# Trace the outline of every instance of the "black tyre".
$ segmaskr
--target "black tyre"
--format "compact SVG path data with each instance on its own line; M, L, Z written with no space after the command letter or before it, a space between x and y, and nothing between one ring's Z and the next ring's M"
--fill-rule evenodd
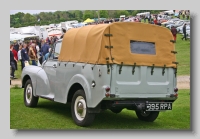
M79 126L89 126L94 121L95 115L94 113L88 113L88 110L86 101L85 92L83 90L79 90L77 91L76 91L72 99L71 107L71 111L72 117L75 123Z
M159 112L160 111L150 111L152 112L148 111L136 111L136 114L138 118L139 119L143 121L152 122L155 120L156 120L157 116L158 118Z
M110 109L113 113L117 113L116 114L121 112L123 109L121 108L110 108Z
M33 89L31 80L29 80L31 79L27 80L25 85L24 92L24 102L25 106L30 107L36 107L38 102L39 97L35 97L33 94Z

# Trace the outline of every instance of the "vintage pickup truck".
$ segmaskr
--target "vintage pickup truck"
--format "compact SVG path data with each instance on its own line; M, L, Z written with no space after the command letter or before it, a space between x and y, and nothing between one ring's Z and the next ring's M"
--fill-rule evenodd
M36 107L38 103L38 98L43 98L64 104L71 103L71 112L74 123L80 126L90 126L94 120L96 114L104 110L108 109L115 113L120 113L124 108L135 111L138 118L143 121L152 122L156 119L161 111L172 110L172 103L178 98L177 77L176 79L177 68L176 53L172 34L168 29L158 26L150 24L131 22L118 22L109 24L90 25L83 27L71 29L66 32L63 39L58 41L50 53L48 60L44 61L41 66L26 66L23 70L21 77L24 90L24 104L28 107Z

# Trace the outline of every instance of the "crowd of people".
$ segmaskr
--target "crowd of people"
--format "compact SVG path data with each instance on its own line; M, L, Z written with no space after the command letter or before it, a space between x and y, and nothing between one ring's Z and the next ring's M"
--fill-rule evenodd
M44 39L38 40L31 40L27 42L17 43L19 42L11 43L10 46L10 68L11 66L10 78L15 79L16 79L15 75L15 71L20 69L19 68L17 64L19 60L21 64L21 71L27 65L31 64L37 66L40 62L40 64L49 57L48 56L48 55L50 51L54 44L54 43L59 39L55 36L51 37L47 37L44 41Z

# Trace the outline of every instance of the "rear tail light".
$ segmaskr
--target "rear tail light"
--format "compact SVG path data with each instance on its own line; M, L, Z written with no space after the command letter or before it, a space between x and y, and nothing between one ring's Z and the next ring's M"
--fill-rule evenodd
M106 87L105 90L106 91L105 95L106 97L110 97L110 93L109 90L110 92L110 87Z
M178 92L178 88L174 88L174 92Z
M109 92L110 91L110 87L106 87L105 90L107 92Z

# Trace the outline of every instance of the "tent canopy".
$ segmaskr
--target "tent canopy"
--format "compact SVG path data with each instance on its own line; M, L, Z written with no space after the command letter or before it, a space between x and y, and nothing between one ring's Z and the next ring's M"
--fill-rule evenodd
M150 24L141 23L133 22L116 22L111 24L107 24L89 25L84 27L71 29L66 33L63 39L61 50L58 59L60 61L70 62L75 62L95 64L107 64L107 61L112 64L121 64L122 61L124 65L134 65L135 62L137 66L138 65L151 66L164 67L165 64L167 68L168 67L176 67L176 64L172 63L177 61L174 53L171 52L175 50L174 43L171 42L173 39L172 33L166 28ZM147 50L147 54L142 53L138 53L139 51L146 52ZM110 34L113 36L106 35L104 34Z
M86 23L96 22L92 19L89 18L84 21Z
M14 41L21 40L22 41L26 38L32 38L37 37L39 36L33 35L29 35L15 34L11 34L10 32L10 41Z

